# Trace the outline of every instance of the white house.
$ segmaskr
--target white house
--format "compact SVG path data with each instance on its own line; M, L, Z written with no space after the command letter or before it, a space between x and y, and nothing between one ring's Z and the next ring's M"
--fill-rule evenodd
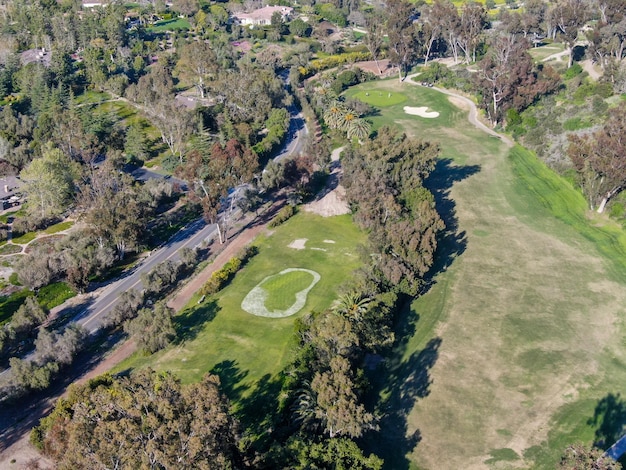
M248 13L237 13L232 16L242 25L250 25L259 26L270 25L273 14L277 12L281 14L283 21L288 21L293 14L293 8L284 6L267 6Z

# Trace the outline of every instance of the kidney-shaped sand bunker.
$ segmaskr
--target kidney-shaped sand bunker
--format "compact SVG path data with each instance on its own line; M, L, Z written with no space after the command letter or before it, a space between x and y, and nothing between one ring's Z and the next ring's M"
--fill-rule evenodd
M247 312L254 315L273 318L281 318L293 315L299 311L304 307L309 292L322 277L316 272L311 270L300 268L288 268L274 275L265 278L246 295L241 304L241 308ZM288 308L284 310L274 310L270 311L266 306L266 302L270 294L262 285L273 279L295 271L305 272L311 274L312 280L310 284L305 288L295 293L295 302Z

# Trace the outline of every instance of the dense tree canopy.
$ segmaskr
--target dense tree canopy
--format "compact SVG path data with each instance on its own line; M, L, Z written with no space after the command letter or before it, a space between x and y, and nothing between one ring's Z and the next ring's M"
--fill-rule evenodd
M375 139L368 141L361 147L348 152L344 159L345 176L344 181L348 198L354 210L356 223L369 232L369 239L376 254L377 266L391 285L403 286L408 291L415 292L420 280L432 264L437 244L437 235L444 226L434 206L433 196L423 185L423 181L433 169L439 150L436 145L408 137L388 128L382 128Z
M184 387L170 373L157 373L151 370L143 370L126 377L101 376L85 385L75 387L68 398L60 401L51 415L43 420L39 428L35 429L32 438L61 469L80 468L100 469L113 468L135 469L146 468L211 469L235 468L239 466L237 443L237 424L228 412L228 403L219 390L219 378L207 374L200 383Z

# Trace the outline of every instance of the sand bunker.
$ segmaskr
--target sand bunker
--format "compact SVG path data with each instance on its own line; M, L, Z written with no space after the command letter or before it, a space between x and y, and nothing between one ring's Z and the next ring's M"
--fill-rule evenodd
M306 239L298 239L294 240L291 244L288 245L289 248L291 248L299 250L305 249L305 245L308 240L308 239L304 238Z
M439 116L439 112L433 111L428 111L428 107L416 107L404 106L405 113L412 115L416 115L425 118L435 118Z
M326 239L322 241L325 243L332 244L337 243L333 240Z

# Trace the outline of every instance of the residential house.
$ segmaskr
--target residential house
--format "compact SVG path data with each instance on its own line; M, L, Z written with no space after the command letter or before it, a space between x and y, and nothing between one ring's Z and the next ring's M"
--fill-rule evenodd
M289 21L293 14L293 8L284 6L267 6L248 13L238 13L233 15L233 18L242 25L253 26L263 26L270 25L272 16L277 12L281 14L283 21Z

